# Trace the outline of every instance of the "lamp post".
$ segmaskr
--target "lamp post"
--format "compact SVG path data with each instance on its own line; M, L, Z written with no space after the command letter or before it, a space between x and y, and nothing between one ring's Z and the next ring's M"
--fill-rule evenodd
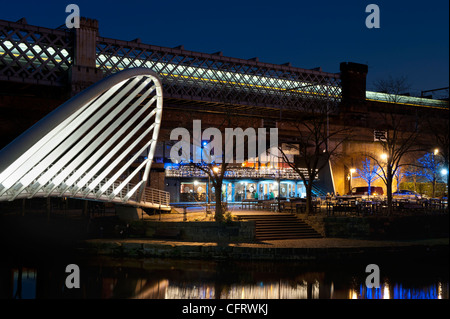
M212 170L215 176L216 176L219 171L219 167L218 166L214 166ZM209 174L208 177L210 177ZM209 192L210 195L210 190ZM210 187L208 188L210 189Z
M279 171L278 173L278 177L277 181L278 185L278 212L281 212L281 197L280 199L281 195L281 181L279 175Z
M443 177L445 178L448 174L448 169L446 168L442 168L440 172ZM448 196L448 182L447 184L448 176L447 179L445 181L446 186L447 198Z
M433 177L432 184L432 192L433 198L434 198L436 194L436 190L437 172L436 173L437 168L436 159L436 154L437 156L439 152L439 148L435 148L433 153L432 164L431 162L432 172L432 179Z
M448 170L447 168L443 168L440 173L441 173L442 176L445 177L447 176L446 181L446 185L447 199L448 197Z
M208 178L207 193L207 204L209 205L207 205L209 208L210 200L210 193L211 195L210 188L210 176L208 173Z

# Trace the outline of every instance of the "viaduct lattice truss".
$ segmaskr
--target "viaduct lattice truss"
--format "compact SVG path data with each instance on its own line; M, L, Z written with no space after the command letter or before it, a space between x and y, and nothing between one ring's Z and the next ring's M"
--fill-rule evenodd
M256 58L248 60L225 57L220 53L210 54L188 51L181 48L167 48L143 44L138 41L123 41L100 37L96 28L86 30L82 28L74 31L36 27L21 23L4 21L0 20L0 80L4 80L56 85L67 85L69 81L69 71L78 65L77 56L82 52L83 59L91 53L91 61L84 61L83 65L90 64L106 76L128 68L141 67L152 69L161 76L165 97L183 100L229 103L252 106L283 108L305 107L324 101L338 102L341 98L341 87L339 74L296 68L288 64L284 65L261 63ZM84 31L89 42L77 40Z
M0 200L12 200L19 198L46 197L50 196L80 198L114 202L156 208L169 208L169 197L167 192L145 188L147 181L159 131L162 112L162 87L157 74L145 67L126 70L113 75L97 83L59 107L0 151Z

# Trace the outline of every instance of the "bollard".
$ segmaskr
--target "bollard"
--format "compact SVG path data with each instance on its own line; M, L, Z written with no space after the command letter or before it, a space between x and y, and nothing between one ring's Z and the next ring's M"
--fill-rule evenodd
M184 209L183 214L183 221L186 222L187 220L187 206L183 206L183 211Z

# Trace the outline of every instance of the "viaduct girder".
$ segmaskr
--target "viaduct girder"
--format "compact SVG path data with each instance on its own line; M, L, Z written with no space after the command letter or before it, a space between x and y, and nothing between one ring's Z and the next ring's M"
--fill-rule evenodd
M138 41L124 41L99 37L96 20L82 20L81 29L72 30L40 28L19 22L11 22L0 20L0 81L7 81L57 86L67 86L72 85L80 79L73 76L82 68L88 67L87 72L98 73L101 78L128 68L142 67L148 68L158 73L162 81L165 97L174 100L184 100L286 109L309 107L315 103L330 102L339 102L341 98L340 74L292 67L288 64L282 65L263 63L254 58L249 60L225 57L221 53L209 54L184 50L183 48L169 48L143 44Z

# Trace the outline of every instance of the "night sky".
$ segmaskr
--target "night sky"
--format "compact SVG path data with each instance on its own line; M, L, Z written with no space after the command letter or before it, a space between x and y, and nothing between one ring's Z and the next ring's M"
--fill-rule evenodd
M256 57L262 62L279 64L289 62L295 67L308 68L320 67L327 72L339 72L339 62L354 62L368 64L369 68L367 88L373 90L373 82L382 78L405 76L411 86L411 94L418 95L421 91L449 86L449 0L407 1L362 0L342 1L289 1L285 0L269 1L261 0L193 1L138 1L134 0L120 1L78 1L52 1L6 1L1 4L0 19L15 21L25 16L29 24L52 28L63 25L68 14L65 10L67 4L74 3L79 6L82 16L99 20L100 36L125 40L141 39L142 43L168 47L183 45L186 50L210 53L222 51L224 56L246 59ZM365 12L366 6L373 3L380 7L380 29L368 29L365 24L366 17L370 14Z

